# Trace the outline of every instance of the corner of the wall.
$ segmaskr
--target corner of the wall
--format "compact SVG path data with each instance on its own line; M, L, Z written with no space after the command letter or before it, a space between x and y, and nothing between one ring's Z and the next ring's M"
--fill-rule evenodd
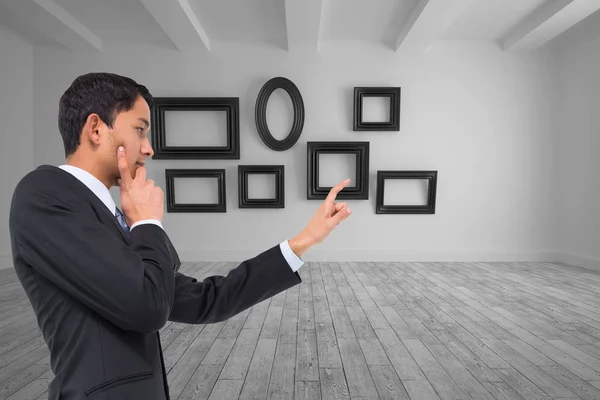
M13 263L12 256L11 254L0 254L0 270L9 269L13 267Z

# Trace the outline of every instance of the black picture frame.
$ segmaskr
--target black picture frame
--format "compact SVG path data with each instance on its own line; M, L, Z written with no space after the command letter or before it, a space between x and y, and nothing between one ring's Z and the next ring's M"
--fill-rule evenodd
M341 190L335 198L340 199L368 200L369 196L369 163L370 143L367 141L354 141L350 142L334 141L323 141L315 142L307 142L307 200L325 199L332 187L324 187L320 186L318 181L319 171L319 154L356 154L356 185L353 187L346 187Z
M153 159L240 159L239 97L155 97L151 115L151 133L154 152ZM227 111L227 146L166 146L165 111Z
M438 171L400 171L382 170L377 172L376 207L376 214L435 214L436 204ZM384 205L384 191L386 179L424 179L428 180L428 192L426 205Z
M238 204L239 208L285 208L285 165L238 165ZM276 183L275 188L275 198L248 198L248 178L249 174L274 174Z
M257 97L255 108L255 121L257 130L260 137L266 146L275 151L284 151L294 146L300 137L303 129L305 118L305 110L303 100L299 90L295 84L290 80L284 77L275 77L266 82L261 89ZM277 89L284 89L290 97L293 106L294 114L293 124L286 138L279 140L273 137L268 127L266 114L267 108L267 104L271 95Z
M224 213L227 211L226 202L226 169L165 169L166 187L167 212L172 213ZM218 202L214 204L193 203L177 204L175 194L174 179L183 177L186 178L218 178Z
M400 131L400 111L401 87L354 87L354 110L353 127L354 131ZM390 97L390 120L386 122L363 122L362 118L363 110L363 101L364 97Z

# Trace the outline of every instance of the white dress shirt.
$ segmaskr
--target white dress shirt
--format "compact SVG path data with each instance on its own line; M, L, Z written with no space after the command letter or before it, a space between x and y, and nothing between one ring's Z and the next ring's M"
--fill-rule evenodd
M70 165L60 165L59 167L74 176L89 188L106 206L113 215L116 215L116 205L109 191L105 185L90 173L77 167ZM291 249L287 240L279 244L284 257L294 272L296 272L304 263ZM139 221L133 224L130 229L134 229L136 226L147 223L151 223L157 225L163 229L161 222L153 219Z

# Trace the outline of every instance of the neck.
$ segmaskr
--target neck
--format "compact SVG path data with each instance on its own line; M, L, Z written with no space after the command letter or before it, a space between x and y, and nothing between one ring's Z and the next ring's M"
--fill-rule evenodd
M90 159L90 157L82 157L78 155L70 155L66 160L66 164L77 167L84 170L88 172L95 177L101 182L110 190L111 187L114 186L112 178L105 173L102 169L101 164Z

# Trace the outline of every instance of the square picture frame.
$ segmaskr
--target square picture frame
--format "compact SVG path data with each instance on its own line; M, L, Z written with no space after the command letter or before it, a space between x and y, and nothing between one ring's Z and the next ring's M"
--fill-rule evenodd
M240 159L239 97L155 97L151 115L151 133L154 152L153 159ZM166 141L165 116L165 111L226 111L227 131L227 146L168 146Z
M285 208L285 165L238 165L238 208ZM248 178L249 174L275 174L275 198L249 198L248 193Z
M369 196L369 163L370 143L367 141L354 141L350 142L338 141L313 141L307 143L307 200L325 199L332 188L320 186L318 181L319 173L319 154L354 154L356 157L356 185L353 187L346 187L341 190L336 197L338 199L361 200L368 200Z
M226 169L165 169L166 187L167 212L172 213L218 213L216 212L224 213L227 211L226 202ZM218 178L218 202L213 204L195 203L191 203L177 204L175 194L175 178L214 178Z
M400 131L400 111L401 87L354 87L354 107L353 130L356 131ZM390 97L390 120L386 122L364 122L362 117L363 113L363 99L366 97Z
M376 205L376 214L435 214L436 205L438 171L425 171L385 170L379 170L377 174ZM427 205L384 205L384 199L385 179L423 179L428 180Z

